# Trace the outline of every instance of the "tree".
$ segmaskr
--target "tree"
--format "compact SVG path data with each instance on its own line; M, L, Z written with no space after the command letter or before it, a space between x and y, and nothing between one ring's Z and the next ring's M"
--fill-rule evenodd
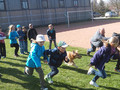
M113 7L114 10L117 11L118 15L119 14L120 6L120 0L110 0L110 6Z
M93 10L94 12L98 12L98 6L97 8L98 4L96 0L93 0L92 2L93 6Z
M100 0L100 2L98 6L99 8L99 14L100 12L103 16L106 11L106 7L105 4L103 0Z

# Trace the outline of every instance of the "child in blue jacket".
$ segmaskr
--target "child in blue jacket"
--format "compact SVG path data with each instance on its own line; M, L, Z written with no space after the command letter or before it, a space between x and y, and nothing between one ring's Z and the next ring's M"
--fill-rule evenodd
M65 42L61 41L58 43L58 47L53 49L46 50L45 53L46 55L50 55L48 62L49 67L50 65L51 71L48 75L46 75L44 79L49 83L53 83L52 78L52 77L56 75L59 71L57 68L60 67L64 59L65 62L69 62L69 60L67 56L66 49L67 45L68 46Z
M15 27L17 28L17 32L19 36L19 40L20 52L22 54L24 54L24 47L25 49L24 38L25 34L24 33L22 30L21 26L19 24Z
M40 57L43 56L44 56L44 59L47 59L47 56L44 55L45 47L43 46L44 44L45 39L43 35L39 34L39 36L38 34L35 41L34 39L32 43L31 44L31 50L27 59L26 65L24 73L28 75L32 75L35 68L38 73L40 78L41 89L44 90L48 90L48 88L45 88L44 74L42 68L41 69L41 64Z
M15 30L15 26L14 25L10 25L9 28L9 33L8 33L10 41L10 45L11 47L15 47L15 56L18 57L19 55L18 54L19 46L17 42L17 40L19 37L19 36Z
M91 74L95 74L95 77L90 81L90 85L92 85L96 87L100 87L96 84L96 82L99 78L100 77L104 79L106 78L105 68L104 64L108 62L112 55L113 56L116 52L116 47L118 46L119 42L118 38L116 37L111 37L105 44L105 46L102 46L94 55L92 59L91 57L91 62L89 66L90 66L90 67L87 74L90 75ZM96 66L94 67L98 69L98 71L94 70L91 66Z

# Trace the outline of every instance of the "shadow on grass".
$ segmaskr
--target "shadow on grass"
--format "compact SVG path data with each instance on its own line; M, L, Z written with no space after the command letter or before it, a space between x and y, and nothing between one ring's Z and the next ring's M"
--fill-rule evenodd
M10 79L12 80L8 79L6 78L8 77L4 78L4 75L3 76L1 79L1 82L6 83L11 83L9 84L13 83L11 84L16 84L20 85L26 89L31 90L40 90L41 86L40 88L40 83L39 78L37 78L34 76L27 76L23 74L24 73L19 70L15 68L6 68L0 67L0 70L2 74L8 74L6 75L11 76L12 76L14 77ZM16 78L20 80L18 80L16 82ZM19 82L20 81L22 80L23 83ZM50 87L49 87L49 88L53 89ZM24 80L25 82L23 82Z
M9 62L5 61L0 61L0 63L4 63L7 64L18 67L25 67L25 65L14 63Z
M100 85L101 88L105 88L103 90L107 89L112 90L120 90L119 88L110 87L102 86Z
M120 74L120 72L118 72L106 71L106 73L116 74Z
M23 59L13 58L5 57L8 59L15 60L23 62L26 62L27 59L21 60Z
M67 66L63 66L59 68L67 69L75 71L79 73L87 74L87 70L82 70L84 69L76 68Z
M80 53L81 56L88 56L87 54L82 54ZM93 57L93 55L88 55L90 56L88 57Z
M64 90L77 90L75 89L80 90L94 90L96 89L88 88L81 88L77 86L70 85L63 83L59 82L55 82L54 81L53 86L58 87L62 87L66 89Z

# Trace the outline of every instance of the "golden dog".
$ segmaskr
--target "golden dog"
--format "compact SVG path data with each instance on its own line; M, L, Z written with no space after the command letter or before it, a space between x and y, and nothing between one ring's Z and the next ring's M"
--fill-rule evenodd
M74 51L70 52L72 51L67 51L67 57L69 58L69 62L67 63L66 64L70 66L71 65L76 67L77 68L79 67L75 65L77 64L74 63L74 59L77 58L81 59L79 58L83 57L78 53L78 50Z

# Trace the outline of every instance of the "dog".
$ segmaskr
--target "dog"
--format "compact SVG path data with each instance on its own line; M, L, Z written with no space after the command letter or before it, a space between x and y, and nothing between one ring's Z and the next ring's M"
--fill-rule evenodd
M78 53L78 50L74 51L70 52L72 51L67 51L67 57L69 58L69 62L65 64L67 64L69 66L76 66L74 67L78 68L78 65L77 67L74 61L74 59L78 58L79 60L82 56Z

